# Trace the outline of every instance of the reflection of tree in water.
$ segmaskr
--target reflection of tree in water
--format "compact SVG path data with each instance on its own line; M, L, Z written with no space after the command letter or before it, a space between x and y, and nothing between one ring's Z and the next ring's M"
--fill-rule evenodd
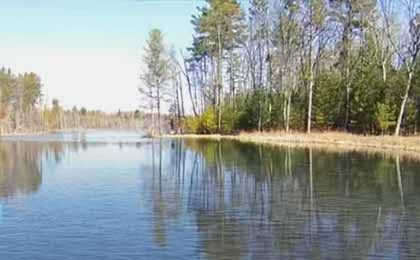
M153 210L155 219L154 224L155 243L162 247L166 245L166 233L165 226L166 210L164 197L162 193L162 141L160 141L158 145L157 158L156 157L155 145L156 144L152 143L152 152L153 180L153 184L156 188L154 196L155 200L154 201L154 206Z
M19 194L23 194L35 192L39 187L42 181L42 177L41 173L42 169L41 163L38 159L39 151L38 147L34 146L27 146L14 142L12 143L0 143L0 197L7 197Z
M24 194L29 194L37 191L42 183L42 159L45 158L50 160L51 159L58 163L60 162L65 150L64 148L71 149L78 149L76 144L67 144L65 148L63 143L50 142L52 143L30 142L0 142L0 198L6 198Z
M162 165L165 156L163 150L169 149L166 143L164 145L161 140L158 141L153 141L146 146L143 147L145 150L144 154L150 156L146 160L149 164L143 165L146 171L152 173L150 181L146 186L147 188L151 189L151 198L150 198L152 206L153 222L153 236L155 244L160 247L165 247L167 244L167 237L166 226L169 220L176 218L176 208L172 206L180 199L171 196L173 196L172 192L166 184L164 180L163 171L167 172L168 166L168 162L166 165ZM169 165L170 168L173 165Z
M296 149L244 144L233 142L223 142L190 140L184 142L173 141L169 159L159 164L159 181L154 180L155 204L159 206L155 217L163 227L172 218L178 218L184 204L194 213L204 255L209 259L241 259L249 256L260 259L293 258L365 258L370 255L405 256L420 254L420 250L417 245L420 241L419 229L420 209L418 205L420 177L415 172L419 165L414 162L385 158L379 154L347 153L338 154L306 149Z

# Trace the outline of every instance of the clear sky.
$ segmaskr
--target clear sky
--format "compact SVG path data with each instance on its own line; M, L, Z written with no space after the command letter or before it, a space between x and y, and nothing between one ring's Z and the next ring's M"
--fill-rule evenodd
M0 0L0 66L10 67L15 73L34 72L41 76L44 84L44 100L51 102L51 98L58 98L66 108L85 106L89 109L100 109L108 112L137 109L141 101L137 88L141 82L139 78L143 48L149 31L153 28L160 28L164 33L168 48L173 44L177 49L184 48L191 43L193 29L190 23L191 15L196 12L196 7L204 2L200 0L12 0Z

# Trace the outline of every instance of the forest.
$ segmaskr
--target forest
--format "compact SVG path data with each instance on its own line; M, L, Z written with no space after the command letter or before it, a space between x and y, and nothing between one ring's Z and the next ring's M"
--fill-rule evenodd
M41 78L35 73L27 73L16 75L10 69L2 68L0 70L0 134L31 133L36 133L54 130L63 130L97 128L137 128L141 117L140 111L130 112L120 112L113 114L106 113L99 111L90 111L83 107L80 108L74 107L71 110L65 109L61 106L59 100L53 99L50 105L45 103L43 99Z
M171 128L178 133L236 133L242 131L299 131L303 132L336 130L360 134L385 135L417 135L420 122L420 68L419 64L420 38L420 2L416 0L252 0L248 1L228 0L206 0L191 17L194 32L191 45L185 50L169 49L161 29L154 29L149 34L143 57L144 68L141 74L142 86L138 89L143 98L142 108L154 117L151 131L162 133L162 122L161 115L166 113L164 106L169 107Z

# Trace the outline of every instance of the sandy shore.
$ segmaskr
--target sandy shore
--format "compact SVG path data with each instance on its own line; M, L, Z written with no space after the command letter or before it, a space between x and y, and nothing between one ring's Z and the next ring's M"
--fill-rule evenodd
M259 144L265 144L298 147L303 147L327 150L335 152L358 151L362 151L380 153L394 157L399 156L420 160L420 137L416 136L406 137L382 136L364 136L338 132L318 133L310 133L312 134L300 133L268 132L262 133L243 133L236 135L165 135L164 138L191 138L212 139L221 140L219 139L234 140Z

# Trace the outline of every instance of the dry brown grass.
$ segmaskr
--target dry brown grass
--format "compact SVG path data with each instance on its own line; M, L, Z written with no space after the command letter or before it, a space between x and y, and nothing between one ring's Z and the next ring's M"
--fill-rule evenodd
M288 132L277 131L273 132L242 132L237 135L184 135L166 136L164 137L188 138L223 139L229 139L244 142L249 142L263 144L277 145L297 147L305 147L325 150L334 152L361 151L377 153L382 153L389 156L400 156L406 158L420 160L420 137L416 136L405 137L383 136L365 136L339 132L316 132L309 134L298 132Z

